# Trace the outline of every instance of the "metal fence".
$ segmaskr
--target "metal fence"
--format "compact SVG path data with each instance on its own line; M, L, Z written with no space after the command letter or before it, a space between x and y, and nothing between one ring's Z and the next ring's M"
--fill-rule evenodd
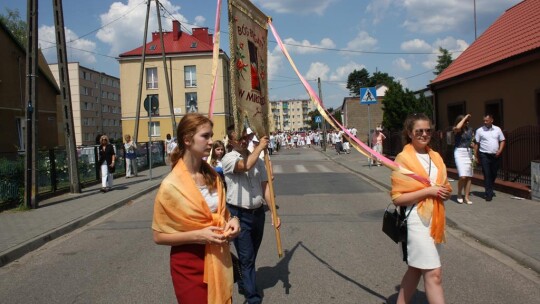
M58 192L65 192L70 186L67 156L66 149L52 149L48 150L38 151L37 174L38 198L52 195ZM18 155L14 154L0 158L0 210L3 205L19 201L24 193L24 155ZM100 168L96 165L98 158L98 145L94 146L85 146L77 147L79 178L82 186L97 183L100 179ZM165 150L163 141L155 141L150 145L148 142L138 143L136 153L137 156L136 163L138 170L144 170L148 168L151 159L153 167L165 165ZM123 144L113 144L117 159L114 177L125 176L125 150Z
M506 146L503 152L501 167L498 173L498 178L505 181L515 182L531 186L531 161L540 159L540 126L525 126L516 129L510 132L504 131L506 142ZM437 131L433 134L430 145L435 151L439 152L444 159L448 168L455 168L455 164L453 152L453 136L452 131L445 132L441 131ZM384 154L394 156L398 154L402 149L403 145L402 138L402 131L397 132L383 132L387 137L383 144L383 150ZM477 165L474 170L477 175L482 173L481 166Z

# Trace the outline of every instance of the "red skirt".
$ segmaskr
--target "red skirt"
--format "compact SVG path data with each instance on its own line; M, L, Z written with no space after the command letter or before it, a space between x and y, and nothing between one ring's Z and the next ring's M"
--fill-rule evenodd
M207 304L208 300L208 293L207 284L203 282L204 270L205 245L201 244L190 244L186 245L176 246L171 247L170 260L170 269L174 288L178 303L185 304Z

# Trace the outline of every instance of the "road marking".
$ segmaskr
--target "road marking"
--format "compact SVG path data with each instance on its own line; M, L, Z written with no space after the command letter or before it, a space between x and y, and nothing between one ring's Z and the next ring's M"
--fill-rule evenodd
M303 165L295 165L294 168L295 168L295 172L305 173L308 172L307 168Z
M318 170L319 168L319 171L327 173L332 172L333 172L333 171L325 166L319 164L315 166Z
M272 165L272 170L274 174L278 174L283 173L283 170L282 165Z

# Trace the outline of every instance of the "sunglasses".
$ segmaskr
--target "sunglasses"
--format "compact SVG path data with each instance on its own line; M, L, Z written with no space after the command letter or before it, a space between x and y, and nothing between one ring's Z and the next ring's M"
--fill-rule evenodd
M431 136L433 130L430 128L426 129L418 129L414 130L415 137L416 136L418 137L421 136L425 133L427 136Z

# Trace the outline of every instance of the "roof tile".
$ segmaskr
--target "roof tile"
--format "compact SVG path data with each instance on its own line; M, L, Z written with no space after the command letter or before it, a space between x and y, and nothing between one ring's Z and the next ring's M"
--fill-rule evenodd
M536 49L540 49L540 0L525 0L508 9L474 42L441 73L432 82L432 84L441 82L487 66L517 55Z

